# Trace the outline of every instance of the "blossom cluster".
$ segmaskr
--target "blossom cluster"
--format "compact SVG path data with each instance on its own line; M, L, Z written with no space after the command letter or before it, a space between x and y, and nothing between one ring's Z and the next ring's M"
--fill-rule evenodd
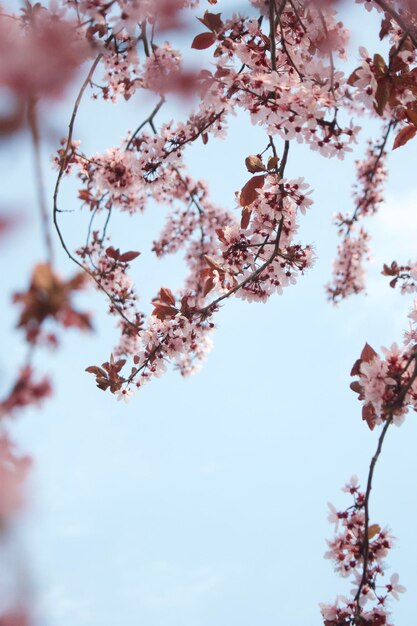
M225 215L208 202L204 185L185 181L192 190L187 210L181 214L177 209L175 220L171 221L169 233L165 228L159 241L153 245L159 255L185 247L191 271L183 292L177 298L168 288L161 288L157 297L152 302L154 308L146 323L136 325L129 308L134 304L130 282L119 286L120 273L125 271L124 254L114 260L114 249L105 250L96 232L92 244L80 250L83 260L90 259L92 271L101 288L111 297L111 312L123 312L122 342L114 352L115 356L133 356L134 365L129 376L122 377L119 368L112 384L103 385L103 379L110 378L94 365L87 370L96 376L98 386L116 393L128 389L141 386L151 378L160 375L170 361L184 376L192 373L211 347L210 335L214 327L212 317L221 301L233 294L249 301L265 301L274 293L281 293L286 286L295 283L297 276L305 271L314 261L311 246L304 246L294 241L298 225L298 212L303 213L311 204L308 187L302 179L288 180L279 177L275 170L278 162L273 159L270 172L251 178L238 195L242 210L241 223L228 223ZM257 157L259 167L264 167L261 159ZM193 206L194 216L188 215Z
M365 288L365 271L363 266L364 261L368 259L370 254L369 241L369 235L362 227L358 232L356 237L350 236L345 237L338 245L336 256L332 263L333 267L332 282L326 285L327 297L335 303L351 295L362 292Z
M399 594L405 592L405 587L399 583L399 574L392 574L388 582L384 581L386 556L393 544L393 538L388 529L382 529L377 523L369 524L367 502L369 494L361 491L356 475L342 489L353 497L353 504L343 511L339 511L329 502L329 521L335 525L335 537L327 541L328 549L324 557L334 561L335 571L343 577L350 577L353 585L350 597L339 596L334 604L320 604L324 626L348 626L356 624L364 624L368 626L389 626L388 604L392 598L399 599Z
M382 139L376 142L369 141L365 159L356 161L357 177L353 192L355 208L351 215L338 213L334 219L339 235L342 239L338 246L337 254L333 262L333 274L331 282L326 286L327 295L332 302L337 302L353 294L362 292L365 287L365 278L364 261L369 258L369 235L362 227L357 232L357 222L376 213L383 201L383 185L387 176L385 161L387 154L385 148L386 142L391 128L387 127Z
M356 140L358 128L354 125L340 126L337 114L347 84L342 72L335 71L333 53L344 58L347 33L341 22L336 22L331 10L320 11L302 2L294 2L284 7L280 15L280 31L274 51L270 55L270 45L258 20L203 20L210 33L202 33L199 37L207 36L207 44L196 40L196 47L215 45L216 71L207 74L207 88L203 98L203 104L207 103L219 110L239 107L248 112L253 123L264 128L269 135L277 135L286 140L295 139L299 142L305 142L325 156L337 156L342 159L344 154Z
M363 402L362 416L372 430L378 424L389 421L399 426L410 409L417 411L417 300L409 314L410 324L409 329L405 334L402 346L393 343L390 349L382 348L382 355L378 355L367 343L352 370L352 376L358 377L350 386L358 395L359 400Z

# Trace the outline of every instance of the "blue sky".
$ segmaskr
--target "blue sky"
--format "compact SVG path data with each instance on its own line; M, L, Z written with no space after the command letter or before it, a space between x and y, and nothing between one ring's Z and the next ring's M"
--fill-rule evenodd
M411 300L393 292L379 272L384 261L415 258L416 218L415 143L391 154L386 205L370 224L374 261L370 266L367 295L354 297L336 309L325 301L323 285L329 278L338 238L330 220L333 212L350 210L355 157L363 155L363 146L345 162L328 161L300 146L290 154L288 177L304 176L314 189L314 205L302 221L300 240L314 242L318 258L314 268L295 285L265 305L231 301L221 309L212 352L199 375L183 380L173 371L151 384L126 405L96 389L84 367L106 360L116 335L100 293L83 294L79 302L97 313L93 335L66 334L58 355L41 355L38 368L54 374L56 396L41 411L29 411L11 426L22 447L35 457L29 510L18 533L22 563L27 563L40 623L44 626L137 626L203 626L254 625L312 626L321 624L318 603L350 591L348 582L333 575L332 565L322 557L332 530L327 521L326 500L342 508L351 503L339 490L354 472L364 484L377 437L360 420L360 405L349 388L349 372L366 340L376 348L400 340ZM388 560L392 572L397 571L409 591L393 606L395 626L407 626L414 611L417 591L415 525L417 511L415 443L417 428L413 414L400 429L390 431L377 471L371 506L371 521L389 525L398 541ZM4 173L2 205L20 208L31 217L5 246L2 257L3 355L1 359L2 387L24 356L24 347L13 328L16 314L9 306L10 293L25 286L31 265L43 257L36 214L29 142L26 136L1 147L0 164ZM229 139L188 151L191 173L209 180L215 201L234 207L234 193L248 178L242 161L265 145L264 136L241 115L231 121ZM143 302L148 302L161 284L178 289L184 276L182 260L153 261L146 251L163 224L164 209L154 206L143 218L118 217L114 224L114 244L144 252L132 266ZM91 151L102 150L137 125L149 108L137 100L118 106L84 103L77 128ZM86 216L79 215L76 201L67 190L63 203L76 212L63 216L64 229L75 246L84 239ZM64 133L69 107L58 105L47 114L51 142L44 147L46 158L55 140ZM57 247L60 269L67 275L74 271Z

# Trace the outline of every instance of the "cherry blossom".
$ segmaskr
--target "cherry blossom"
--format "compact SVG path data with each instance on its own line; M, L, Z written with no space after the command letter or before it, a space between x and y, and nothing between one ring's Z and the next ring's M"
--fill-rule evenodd
M48 4L25 2L21 12L0 11L0 87L11 95L12 107L0 119L0 138L28 127L33 143L45 258L34 266L27 289L14 294L18 328L30 350L17 375L10 374L9 392L0 404L2 422L29 406L40 405L52 392L52 382L36 370L37 351L58 346L61 334L70 327L85 331L93 327L92 315L77 309L73 301L80 290L93 285L102 295L120 333L114 346L104 346L103 364L86 366L100 390L126 401L145 384L172 368L187 376L197 371L211 349L219 309L234 297L249 302L266 302L299 282L321 252L298 234L307 211L315 215L309 177L297 164L297 146L302 143L318 159L342 159L356 147L362 122L367 116L382 128L368 144L364 157L357 159L352 212L335 206L335 222L340 238L327 295L335 304L366 289L365 263L370 257L369 218L376 215L384 201L388 154L413 140L417 132L417 18L414 1L356 0L364 9L374 13L380 26L379 35L384 44L379 51L359 47L350 76L345 73L349 34L340 17L336 0L251 0L235 15L226 2L186 0L57 0ZM321 604L324 626L389 626L388 602L405 590L395 573L385 582L385 559L393 543L391 532L370 520L370 496L374 469L390 424L400 425L409 411L417 411L417 303L413 304L402 341L378 352L366 344L352 371L352 388L361 403L363 420L380 434L364 492L355 475L344 488L354 503L343 511L329 503L329 521L335 525L335 535L328 543L327 558L334 560L336 572L350 579L354 589L350 598L339 596L334 604ZM248 154L237 154L232 165L247 181L219 206L203 178L191 176L188 166L191 146L228 138L229 119L238 112L259 130L259 142ZM143 298L135 273L142 263L141 251L127 249L114 233L113 220L118 211L132 220L132 233L142 213L156 208L166 209L166 222L150 246L155 257L182 254L187 268L182 286L174 289L165 283L154 285L153 297ZM122 98L139 113L136 128L124 130L115 145L84 146L79 111L88 96L114 104ZM52 156L57 176L52 205L44 193L41 146L47 122L39 112L64 95L66 87L73 84L82 71L66 134ZM18 456L7 434L1 436L2 519L11 518L19 507L21 486L28 468L27 458ZM77 186L78 202L90 225L76 245L68 243L63 225L62 186L72 189ZM382 272L404 295L417 292L417 262L387 261ZM54 241L58 242L79 273L64 279L57 270ZM26 623L27 611L13 606L10 615L0 617L1 623ZM0 234L7 237L9 220L0 217ZM70 210L72 220L78 216L75 198ZM181 111L173 120L169 103Z
M374 626L388 623L387 605L391 596L398 599L398 594L406 590L402 585L398 585L398 575L392 575L389 584L382 585L380 580L385 574L385 560L394 541L389 531L369 522L369 492L362 492L355 475L343 490L353 496L353 505L338 513L334 505L329 505L331 512L331 519L336 525L334 538L327 541L328 547L325 557L334 561L335 571L344 577L350 577L353 587L350 599L340 595L334 604L321 604L320 608L325 626L339 626L358 623L370 624Z

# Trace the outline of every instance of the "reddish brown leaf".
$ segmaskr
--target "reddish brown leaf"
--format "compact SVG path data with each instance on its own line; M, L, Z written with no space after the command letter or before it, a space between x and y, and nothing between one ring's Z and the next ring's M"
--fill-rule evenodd
M115 260L118 260L120 256L120 249L115 249L112 245L105 250L107 256Z
M128 262L133 260L138 257L141 253L139 252L133 251L129 251L125 253L121 254L118 260L122 262Z
M389 80L385 78L381 78L378 82L378 86L375 95L375 101L374 108L377 113L382 117L385 107L389 100L391 95L392 84Z
M159 319L164 320L167 318L171 318L175 317L178 313L178 309L174 307L167 305L157 301L154 301L153 303L155 307L153 311L152 310L152 315L156 316Z
M376 55L375 53L373 60L375 67L377 71L377 75L381 76L386 74L388 70L387 66L385 62L385 61L381 55L377 53Z
M106 376L106 372L104 370L97 366L90 366L86 368L85 367L85 371L89 373L91 373L97 376L101 376L105 377Z
M386 17L382 20L381 25L381 27L379 35L379 37L381 40L385 38L387 36L391 29L391 21L392 20L387 17Z
M360 358L355 361L355 362L350 373L351 376L356 376L360 374L360 370L361 360Z
M209 48L216 40L216 36L211 32L205 32L207 33L202 33L196 36L193 41L191 47L194 49L200 50Z
M249 225L252 212L252 210L248 207L244 207L242 210L241 221L240 225L242 229L246 229Z
M227 242L224 236L224 231L221 229L216 229L216 231L215 231L219 239L222 243L227 243Z
M204 255L204 258L206 262L210 267L219 271L220 272L224 272L224 268L222 266L217 263L217 261L210 256L208 255Z
M273 156L269 158L267 165L267 169L269 170L276 169L279 161L279 157L275 156Z
M393 146L393 150L404 145L416 135L417 129L414 125L408 125L399 131L395 138Z
M372 430L375 428L376 422L376 416L375 411L373 405L368 403L369 404L364 405L362 409L362 419L367 422L369 428Z
M214 288L215 284L213 270L212 268L207 268L201 272L200 277L201 281L203 285L203 295L204 297Z
M170 305L175 305L175 298L171 290L167 288L163 287L159 290L158 298L162 303Z
M394 261L391 265L391 266L384 264L382 274L386 276L396 276L396 275L398 271L398 266L396 262Z
M79 189L78 195L79 199L83 200L84 201L89 201L91 197L91 195L89 191L84 189L80 190Z
M122 369L126 362L126 359L119 359L118 361L114 363L114 369L117 373L118 372Z
M376 351L367 343L366 343L361 353L360 359L365 362L368 363L372 361L377 355Z
M347 82L348 85L353 86L359 78L358 74L357 73L360 68L356 68L351 74L348 79Z
M356 393L360 395L362 392L362 387L359 382L360 381L354 381L350 384L350 388Z
M406 109L406 114L410 122L416 126L417 126L417 111L412 109Z
M203 291L203 296L206 297L210 291L214 288L215 284L213 277L210 277L205 281Z
M245 184L240 193L240 202L241 206L248 206L256 200L258 196L257 190L262 188L264 184L265 180L265 174L260 176L254 176Z
M216 69L215 76L217 78L223 78L229 76L231 72L230 71L228 68L219 67Z
M208 27L211 31L218 32L222 30L224 25L221 19L221 13L215 14L208 12L210 11L205 11L203 18L197 18L201 23Z

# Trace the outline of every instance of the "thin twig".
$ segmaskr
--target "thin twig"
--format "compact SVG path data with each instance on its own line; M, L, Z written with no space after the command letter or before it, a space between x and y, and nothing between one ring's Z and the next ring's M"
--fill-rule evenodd
M125 149L129 150L134 140L139 133L146 124L151 123L165 102L165 97L162 97L158 103L150 114L137 128L130 138Z

